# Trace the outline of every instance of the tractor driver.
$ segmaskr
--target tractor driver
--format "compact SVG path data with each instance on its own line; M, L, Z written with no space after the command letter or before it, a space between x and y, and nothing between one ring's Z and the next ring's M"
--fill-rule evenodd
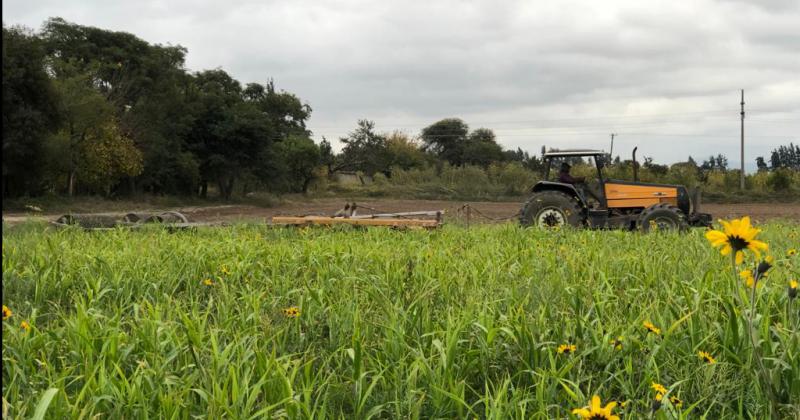
M574 177L570 175L571 166L567 162L563 162L561 166L558 179L558 182L563 183L571 184L573 185L585 182L585 177Z
M561 166L558 179L558 182L563 183L570 184L583 191L584 195L593 198L599 205L600 201L597 195L589 186L585 184L585 177L574 177L570 175L570 171L571 167L567 162L563 162Z

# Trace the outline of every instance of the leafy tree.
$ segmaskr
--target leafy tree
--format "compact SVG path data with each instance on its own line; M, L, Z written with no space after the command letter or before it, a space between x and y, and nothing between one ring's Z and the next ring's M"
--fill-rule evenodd
M3 196L15 196L40 192L42 179L45 175L44 155L46 148L46 140L57 128L61 116L57 107L57 92L46 72L46 52L40 39L27 30L20 27L7 28L3 25L2 34L2 70L3 160Z
M728 160L723 154L719 154L716 156L710 156L708 160L704 161L700 167L701 170L708 171L713 170L726 171L728 167Z
M771 168L774 170L780 168L787 168L795 170L800 170L800 145L795 145L791 143L788 145L782 145L772 151L770 160Z
M491 130L484 128L480 128L470 133L463 146L461 161L466 164L478 165L486 168L493 162L501 161L503 158L503 151L501 146L495 142L495 135Z
M769 169L768 165L765 160L762 156L760 156L756 158L756 162L758 170L758 172L764 172L769 170Z
M388 164L390 168L396 167L405 170L424 167L428 159L426 155L421 149L416 141L400 131L396 131L386 137L386 149Z
M56 144L50 149L59 151L50 157L50 167L62 170L66 173L66 186L67 194L71 196L75 194L79 175L98 172L103 172L103 169L92 167L92 163L101 163L103 159L93 159L88 155L95 152L89 143L103 142L103 138L110 133L116 131L109 126L116 124L112 107L101 93L93 88L91 78L84 74L76 74L54 81L60 98L60 107L63 111L63 121L58 133L51 140Z
M320 148L310 138L298 135L291 135L285 140L277 144L277 148L282 168L282 177L284 185L284 189L289 191L307 193L310 183L314 180L315 174L315 170L321 162Z
M359 120L357 128L346 137L339 139L345 145L342 151L339 164L338 169L356 170L361 171L369 175L373 175L377 172L388 172L389 157L387 152L386 137L375 132L374 127L374 122L367 120Z
M459 165L463 164L464 147L466 142L469 131L469 127L463 120L456 118L447 118L439 121L423 129L421 134L421 138L424 145L423 150L430 151L439 158L450 163L452 165Z

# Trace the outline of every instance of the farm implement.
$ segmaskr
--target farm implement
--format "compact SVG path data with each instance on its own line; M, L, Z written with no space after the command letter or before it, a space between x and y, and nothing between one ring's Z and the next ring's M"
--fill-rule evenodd
M129 213L124 215L102 214L68 214L61 216L50 223L58 227L78 226L88 230L111 230L119 227L132 228L140 228L149 225L158 224L163 225L171 229L181 229L209 225L208 223L191 223L186 216L179 212L173 211L158 213Z
M344 208L338 211L332 216L319 216L315 215L301 216L272 216L272 225L291 225L298 226L321 225L329 226L334 225L377 226L397 228L419 228L432 229L440 227L443 222L444 210L388 213L357 214L358 207L356 203L347 203Z
M375 212L367 214L359 214L357 211L359 207L356 203L347 203L344 208L330 216L320 215L309 215L299 216L293 215L272 217L271 224L278 226L301 226L320 225L325 226L338 225L371 226L397 228L417 228L434 229L440 227L443 223L444 210L388 213ZM124 215L104 214L68 214L61 216L50 223L57 227L78 226L87 230L110 230L118 228L130 228L134 229L156 224L172 229L184 229L202 226L219 226L225 223L204 223L190 222L186 216L179 212L170 211L161 213L129 213ZM363 206L360 208L375 210Z

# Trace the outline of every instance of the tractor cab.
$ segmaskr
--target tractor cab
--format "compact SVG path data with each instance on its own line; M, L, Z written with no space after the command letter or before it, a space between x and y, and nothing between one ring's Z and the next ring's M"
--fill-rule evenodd
M600 150L579 149L548 152L544 154L545 171L543 180L538 182L531 189L532 195L522 208L520 221L524 225L552 226L567 225L600 228L616 228L648 230L652 227L681 230L691 226L708 226L711 222L711 215L699 213L699 190L691 199L686 186L645 183L638 181L638 165L635 158L636 148L633 153L634 180L630 181L605 178L604 169L610 162L610 155ZM577 177L570 173L572 165L578 164L585 165L587 159L592 167L591 176Z

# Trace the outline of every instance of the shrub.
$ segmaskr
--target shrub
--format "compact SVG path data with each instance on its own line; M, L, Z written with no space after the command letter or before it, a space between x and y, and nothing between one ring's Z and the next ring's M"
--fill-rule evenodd
M792 175L790 170L782 168L773 171L769 176L766 182L768 187L773 191L778 192L784 192L789 190L792 184Z

